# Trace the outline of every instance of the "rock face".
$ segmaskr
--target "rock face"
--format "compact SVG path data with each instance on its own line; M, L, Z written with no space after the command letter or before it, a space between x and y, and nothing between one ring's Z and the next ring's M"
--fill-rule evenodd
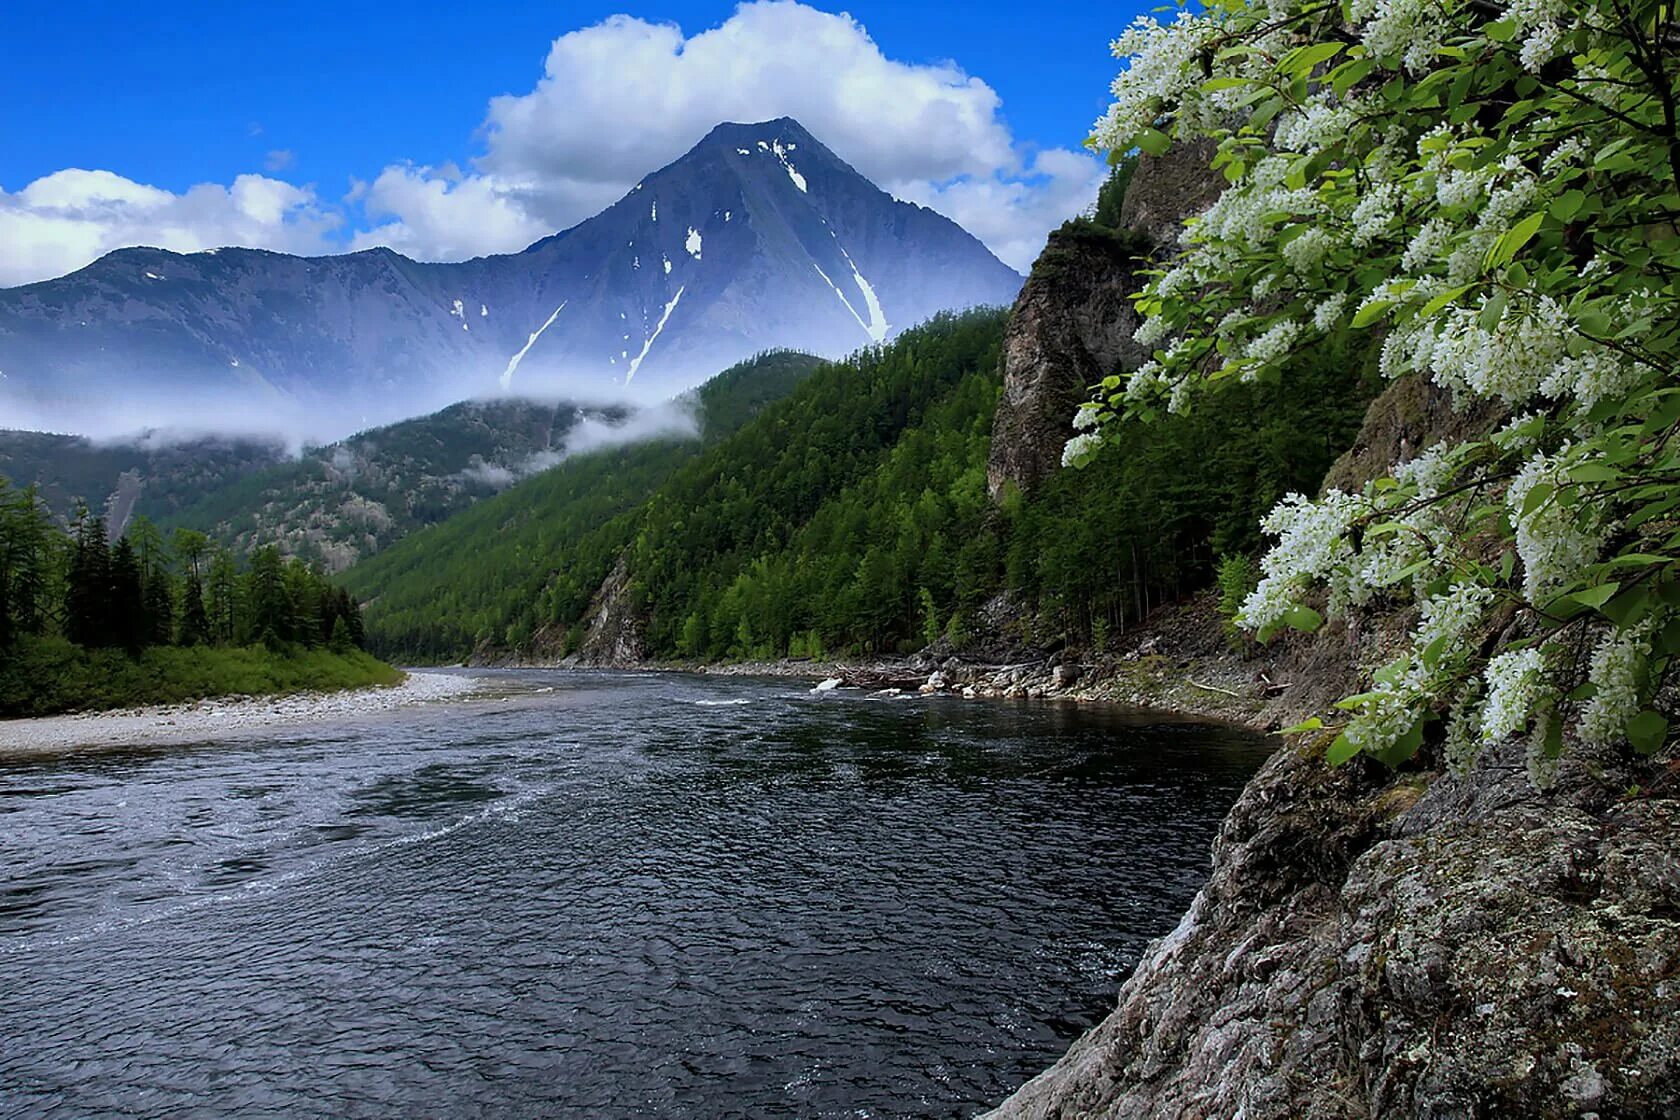
M1661 767L1614 757L1575 757L1552 794L1538 794L1528 783L1519 748L1490 752L1463 782L1434 770L1395 776L1374 765L1329 771L1315 749L1280 750L1246 789L1215 841L1213 876L1177 929L1154 947L1122 990L1117 1011L991 1115L1000 1118L1245 1116L1246 1120L1343 1117L1680 1116L1680 808L1672 787L1629 798L1632 782L1660 780Z
M1062 446L1071 434L1070 421L1076 406L1103 377L1134 368L1148 356L1131 338L1139 323L1130 299L1143 285L1138 271L1176 238L1184 218L1202 210L1216 195L1223 181L1207 169L1209 153L1200 147L1175 150L1160 158L1145 157L1134 173L1121 210L1121 229L1112 232L1086 223L1071 223L1053 234L1014 304L1003 346L1003 393L995 416L988 470L988 490L995 501L1009 485L1028 491L1059 467Z
M790 118L750 124L723 124L600 214L518 252L455 263L421 263L384 249L317 258L232 248L184 255L146 247L119 250L66 277L0 291L0 425L112 432L196 421L265 432L280 423L317 439L330 438L486 393L648 400L664 398L764 349L792 347L832 358L878 342L943 310L1009 303L1022 279L949 218L884 193Z
M1130 338L1138 323L1129 296L1138 289L1138 243L1129 238L1072 227L1054 232L1013 307L1003 345L1003 391L996 411L987 471L989 492L995 501L1009 484L1028 491L1059 467L1062 445L1071 433L1070 418L1090 387L1112 372L1139 364L1144 353Z
M646 651L639 614L633 600L628 555L621 555L599 591L585 619L586 633L578 652L563 663L569 667L634 667L646 661Z
M1246 788L1215 840L1211 878L1175 931L1155 945L1121 989L1117 1010L990 1115L1000 1119L1226 1117L1263 1120L1399 1117L1680 1117L1680 751L1672 744L1654 760L1571 744L1555 786L1542 794L1530 783L1520 743L1489 748L1463 778L1427 754L1398 773L1361 759L1333 771L1322 762L1322 742L1300 742L1280 749ZM1379 663L1406 628L1404 613L1339 622L1245 663L1227 652L1165 666L1158 685L1167 704L1186 708L1182 677L1225 682L1209 690L1211 706L1272 730L1315 713L1361 685L1360 666ZM1401 380L1373 404L1359 445L1331 474L1350 485L1462 425L1488 422L1450 411L1437 391ZM1265 682L1246 712L1218 699L1241 696L1241 679ZM1133 698L1147 703L1150 673L1133 672ZM1182 633L1167 632L1158 644L1181 645Z

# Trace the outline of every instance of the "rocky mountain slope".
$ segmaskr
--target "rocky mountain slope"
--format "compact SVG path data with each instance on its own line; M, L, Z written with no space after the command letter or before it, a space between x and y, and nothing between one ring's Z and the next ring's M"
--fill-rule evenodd
M790 118L759 123L720 125L677 161L653 173L603 213L517 253L452 264L421 264L384 249L316 259L238 248L183 255L152 249L121 249L68 276L0 292L0 419L21 426L130 431L146 423L195 421L248 430L286 429L326 438L494 391L584 399L663 399L760 350L786 346L833 357L884 339L944 309L1010 302L1022 280L954 222L880 191Z
M0 432L0 473L16 486L37 485L55 515L68 519L77 499L106 514L111 531L119 533L135 515L146 515L164 527L195 528L242 553L268 543L337 572L423 525L436 523L577 452L613 443L695 432L691 408L679 402L646 409L502 398L460 403L430 415L366 431L344 440L291 453L276 442L203 438L177 442L159 435L112 443L32 432Z

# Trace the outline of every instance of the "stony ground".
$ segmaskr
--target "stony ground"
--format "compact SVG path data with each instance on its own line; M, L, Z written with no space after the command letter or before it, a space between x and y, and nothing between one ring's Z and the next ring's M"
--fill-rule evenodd
M289 726L374 715L416 705L469 699L483 692L484 682L463 676L414 670L400 685L325 693L315 692L276 697L240 697L212 699L186 704L16 720L0 721L0 755L13 756L78 749L189 742Z

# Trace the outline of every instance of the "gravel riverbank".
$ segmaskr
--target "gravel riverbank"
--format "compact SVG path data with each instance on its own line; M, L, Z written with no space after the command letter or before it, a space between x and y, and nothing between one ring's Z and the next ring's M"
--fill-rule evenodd
M467 700L485 691L485 680L446 673L414 671L396 686L263 697L225 697L184 704L0 721L0 757L40 754L67 750L191 742L308 723L369 716L418 705Z

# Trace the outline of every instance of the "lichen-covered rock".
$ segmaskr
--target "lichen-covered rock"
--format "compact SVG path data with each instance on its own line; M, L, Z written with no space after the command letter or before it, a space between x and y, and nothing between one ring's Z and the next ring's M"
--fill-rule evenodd
M1155 945L1122 989L1117 1010L993 1114L997 1118L1212 1117L1274 1118L1680 1116L1680 803L1672 776L1676 762L1576 750L1549 793L1529 783L1520 745L1488 751L1464 780L1433 769L1396 774L1362 762L1331 771L1312 746L1281 749L1247 787L1216 839L1212 877L1176 931Z

